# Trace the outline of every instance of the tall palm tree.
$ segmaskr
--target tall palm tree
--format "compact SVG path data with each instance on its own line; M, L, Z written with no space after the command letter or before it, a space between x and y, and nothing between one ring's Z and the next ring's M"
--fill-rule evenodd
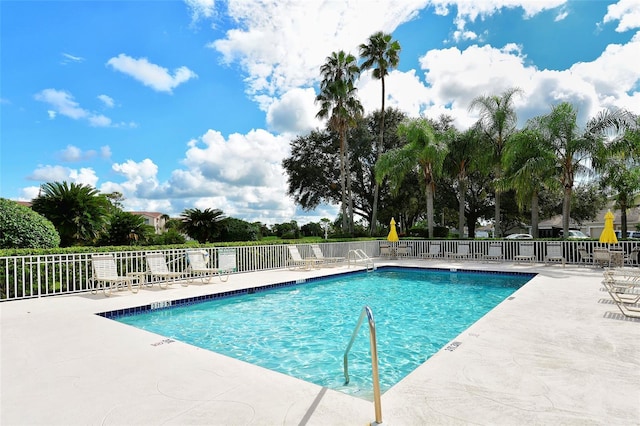
M466 199L468 184L468 177L471 171L474 170L474 163L479 154L478 149L478 137L476 128L472 128L462 133L457 133L449 140L448 153L445 161L444 166L449 176L453 178L457 187L458 197L458 226L460 238L463 234L465 225L465 213Z
M536 238L538 237L539 209L539 194L544 188L553 187L556 181L554 175L556 163L556 157L551 150L546 149L542 136L538 131L531 129L525 129L514 134L503 155L502 162L505 173L504 177L500 185L502 190L514 189L516 194L516 201L521 209L530 202L531 214L531 234Z
M522 90L518 88L511 88L506 90L499 96L495 95L491 96L480 96L473 99L469 107L470 111L477 110L480 115L477 126L482 132L491 146L491 154L488 158L489 162L493 167L496 179L499 180L502 174L501 163L502 154L509 137L516 131L517 117L513 104L515 95L521 94ZM500 213L500 191L498 187L495 190L495 233L498 238L502 235Z
M61 246L66 247L76 245L90 245L94 243L105 229L108 221L108 210L110 203L106 197L100 194L98 190L88 185L64 182L49 182L42 186L40 195L33 200L32 209L43 215L52 222L60 234Z
M446 139L451 134L447 132L436 132L427 119L411 119L401 124L398 129L398 133L406 139L406 145L383 153L376 164L376 179L381 183L384 178L388 177L393 192L397 192L406 175L418 168L424 183L427 201L427 214L429 237L433 238L433 226L434 222L433 199L436 180L443 170L443 164L448 151Z
M592 162L594 168L599 175L602 187L611 189L617 205L621 212L621 227L622 235L626 235L627 229L627 209L633 206L633 201L640 191L640 118L625 110L604 110L587 123L587 132L598 135L604 135L607 141L601 145Z
M379 126L379 135L377 153L377 160L383 152L384 142L385 98L385 76L387 76L390 70L396 68L399 62L399 53L401 49L399 42L396 40L392 40L391 34L386 34L380 31L370 36L367 44L360 44L360 57L364 60L360 67L361 71L373 69L372 75L374 79L379 79L381 82L381 110ZM373 234L377 227L377 214L380 184L376 181L375 185L370 233Z
M182 223L181 228L187 235L201 243L214 242L220 233L221 227L221 222L224 218L224 214L221 210L208 208L204 210L194 208L192 209L186 209L181 215Z
M563 190L563 235L568 235L570 217L571 199L576 177L577 174L590 172L586 160L593 158L600 148L603 138L594 134L586 133L580 130L577 124L577 112L571 103L564 102L552 107L552 112L546 115L535 117L529 121L527 126L531 129L537 131L542 137L542 149L555 158L555 177L559 182Z
M316 116L321 119L328 118L328 126L339 134L340 142L340 175L342 195L342 205L343 229L353 233L353 203L351 195L351 180L349 163L347 132L350 127L354 126L356 121L363 113L363 108L356 96L355 80L359 74L359 68L355 57L342 51L332 53L327 59L325 63L320 69L322 77L320 92L316 98L316 102L320 104L320 109Z

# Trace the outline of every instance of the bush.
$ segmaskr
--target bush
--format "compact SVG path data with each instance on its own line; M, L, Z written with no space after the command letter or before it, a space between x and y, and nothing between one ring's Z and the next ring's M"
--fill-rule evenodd
M59 246L60 242L60 237L54 226L49 220L27 207L10 200L0 198L0 248L54 248Z

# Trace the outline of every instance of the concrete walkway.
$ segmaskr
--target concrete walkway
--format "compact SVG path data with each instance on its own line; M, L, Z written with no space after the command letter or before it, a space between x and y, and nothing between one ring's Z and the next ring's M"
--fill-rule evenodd
M166 341L163 337L99 317L95 313L205 294L346 271L346 267L307 271L273 271L232 275L226 284L215 279L211 284L145 289L134 295L123 290L106 299L103 295L82 294L0 303L0 425L343 425L366 424L375 420L373 403L179 342ZM382 396L382 423L392 425L458 424L491 425L561 424L566 425L640 425L640 321L623 317L601 286L602 270L572 267L405 260L378 263L468 269L492 269L537 272L538 276L448 344L434 356Z

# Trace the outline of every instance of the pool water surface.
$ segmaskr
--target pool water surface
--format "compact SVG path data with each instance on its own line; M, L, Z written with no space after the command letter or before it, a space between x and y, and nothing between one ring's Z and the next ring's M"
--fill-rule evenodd
M374 272L345 274L287 287L175 307L115 318L120 322L327 387L367 399L372 396L371 369L368 326L365 321L349 354L349 385L344 384L343 355L364 305L371 307L375 319L378 349L380 385L383 392L398 382L485 314L531 279L533 275L438 271L413 268L381 268Z

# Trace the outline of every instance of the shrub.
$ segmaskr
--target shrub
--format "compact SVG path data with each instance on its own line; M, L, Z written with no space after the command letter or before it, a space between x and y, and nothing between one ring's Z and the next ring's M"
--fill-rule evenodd
M59 246L60 242L60 237L54 226L49 220L27 207L10 200L0 198L0 248L54 248Z

